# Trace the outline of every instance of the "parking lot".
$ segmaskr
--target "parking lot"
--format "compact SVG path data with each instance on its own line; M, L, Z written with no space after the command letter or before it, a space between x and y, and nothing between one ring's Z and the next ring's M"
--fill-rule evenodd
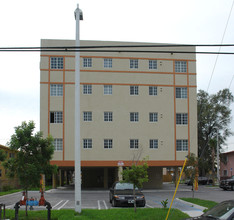
M74 201L74 187L64 187L50 190L45 193L45 199L51 203L53 210L68 209L74 209L75 202ZM82 190L82 209L109 209L113 208L109 201L109 190ZM162 207L161 201L168 199L168 207L169 207L174 194L175 186L172 184L164 184L162 189L154 190L142 190L146 198L146 204L145 208L149 208ZM234 191L224 191L220 188L216 187L205 186L201 185L198 190L194 193L194 197L219 202L230 199L233 199L234 195ZM191 211L202 211L197 207L192 207L177 199L183 197L192 197L191 187L184 184L181 184L179 187L172 207L188 213ZM22 192L4 196L0 196L0 203L4 203L8 209L13 209L16 202L20 200L22 196ZM40 193L36 191L29 191L29 198L33 197L34 198L40 199ZM34 207L35 210L42 209L46 209L43 207Z

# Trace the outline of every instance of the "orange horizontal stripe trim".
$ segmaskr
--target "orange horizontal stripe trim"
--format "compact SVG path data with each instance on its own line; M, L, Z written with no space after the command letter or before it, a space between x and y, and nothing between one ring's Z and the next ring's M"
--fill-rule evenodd
M153 71L155 72L147 71L124 71L108 70L95 70L81 69L80 72L100 72L107 73L105 72L110 73L137 73L154 74L166 74L175 75L173 74L180 75L196 75L196 73L179 73L175 72L177 73L171 72L157 72ZM41 69L41 71L61 71L62 73L63 69ZM66 69L63 71L70 71L75 72L75 69Z
M118 167L118 162L120 161L81 161L81 166L84 167ZM148 161L148 165L150 166L165 167L179 166L183 166L184 161ZM55 165L63 167L74 167L75 163L74 161L50 161L51 165ZM125 167L126 166L130 166L132 165L132 161L123 161Z
M106 56L90 56L82 55L79 57L84 58L104 58L121 59L131 59L148 60L156 60L161 61L159 60L174 61L183 61L196 62L196 60L192 59L177 59L161 58L154 58L146 57L148 58L144 57L122 57ZM70 57L75 58L75 56L73 55L57 55L55 54L51 55L41 54L42 57ZM84 53L86 52L82 52L80 53Z
M112 85L129 86L133 85L142 86L150 86L167 87L186 87L195 88L198 86L194 85L171 85L155 84L141 84L133 83L135 84L119 83L93 83L87 82L83 82L79 84L82 85L87 85L85 84L92 85ZM76 83L72 82L40 82L40 84L66 84L73 85Z
M74 82L40 82L40 84L70 84L74 85L76 83Z

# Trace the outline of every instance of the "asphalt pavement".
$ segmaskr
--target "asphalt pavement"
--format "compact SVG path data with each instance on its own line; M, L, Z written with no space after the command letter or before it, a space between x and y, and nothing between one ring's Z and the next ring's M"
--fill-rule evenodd
M50 190L45 192L45 199L52 204L52 210L69 209L74 209L75 205L74 186L68 186L64 187L59 187L59 188ZM81 195L82 199L82 209L113 209L109 201L109 190L97 190L83 190ZM157 207L162 208L162 201L168 200L168 207L170 207L175 190L175 185L170 183L168 184L163 184L163 189L143 190L143 192L146 198L146 204L145 208L153 208ZM205 207L198 206L187 203L179 199L183 197L193 197L193 192L191 191L191 187L184 184L180 184L173 203L171 208L175 208L187 213L191 216L198 216L202 214ZM234 199L234 191L224 191L217 187L203 186L199 186L198 191L194 192L194 197L197 198L220 202L225 200ZM14 209L15 203L19 201L22 197L22 193L16 193L0 197L0 203L5 204L7 209ZM29 198L33 197L39 200L40 198L40 193L37 191L29 191ZM34 207L34 210L38 210L45 209L45 207Z

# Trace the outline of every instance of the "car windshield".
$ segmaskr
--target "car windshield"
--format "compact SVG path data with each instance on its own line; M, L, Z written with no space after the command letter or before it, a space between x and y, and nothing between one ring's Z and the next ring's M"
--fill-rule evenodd
M210 210L205 213L204 216L211 217L213 217L221 219L226 219L230 216L231 216L232 213L234 213L234 201L226 201L228 202L224 202L219 204Z
M124 190L128 189L133 190L133 184L131 183L117 183L115 187L116 190ZM134 189L139 189L137 187Z

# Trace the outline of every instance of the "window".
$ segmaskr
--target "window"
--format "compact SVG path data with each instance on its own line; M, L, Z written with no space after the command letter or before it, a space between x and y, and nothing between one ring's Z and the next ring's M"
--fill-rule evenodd
M53 69L63 69L63 57L51 57L50 60L50 68Z
M62 151L63 149L63 139L58 138L58 139L55 138L53 144L54 146L54 150L57 151Z
M92 148L92 139L83 139L83 147L84 149L88 149Z
M138 139L130 139L130 148L133 149L138 149L139 143L138 144Z
M104 112L104 121L113 121L113 113L111 112Z
M187 62L185 61L175 61L175 72L181 72L186 73L187 71Z
M9 157L12 158L16 157L15 156L15 154L13 153L9 153Z
M152 139L149 141L149 145L150 149L157 149L158 147L158 140L156 139Z
M138 66L138 60L136 59L130 59L130 68L136 68L137 70Z
M113 143L112 139L104 139L104 147L105 149L109 149L112 148L113 144Z
M50 112L50 123L63 123L63 112Z
M104 58L104 68L112 68L112 59L110 58Z
M92 58L83 58L83 67L92 67Z
M152 122L157 122L158 120L158 113L154 112L150 113L149 114L149 121Z
M176 98L182 98L180 99L187 98L187 88L182 88L184 87L180 88L176 88Z
M87 110L87 112L83 112L83 120L86 121L92 121L92 112L88 112Z
M188 140L176 140L176 150L179 151L188 151Z
M223 176L228 176L228 171L227 170L223 170Z
M131 112L130 115L130 121L133 122L138 122L139 120L139 116L138 112Z
M92 94L92 85L86 84L84 84L83 87L83 94Z
M110 96L112 93L112 85L104 85L104 94L107 95L109 94Z
M130 86L130 95L138 95L139 93L138 86Z
M157 60L149 60L149 69L157 69Z
M186 113L177 113L176 116L176 124L179 125L184 125L188 124L188 114Z
M53 96L63 96L63 85L61 84L51 84L50 87L50 95Z
M149 95L156 96L157 94L157 87L155 86L149 86Z

